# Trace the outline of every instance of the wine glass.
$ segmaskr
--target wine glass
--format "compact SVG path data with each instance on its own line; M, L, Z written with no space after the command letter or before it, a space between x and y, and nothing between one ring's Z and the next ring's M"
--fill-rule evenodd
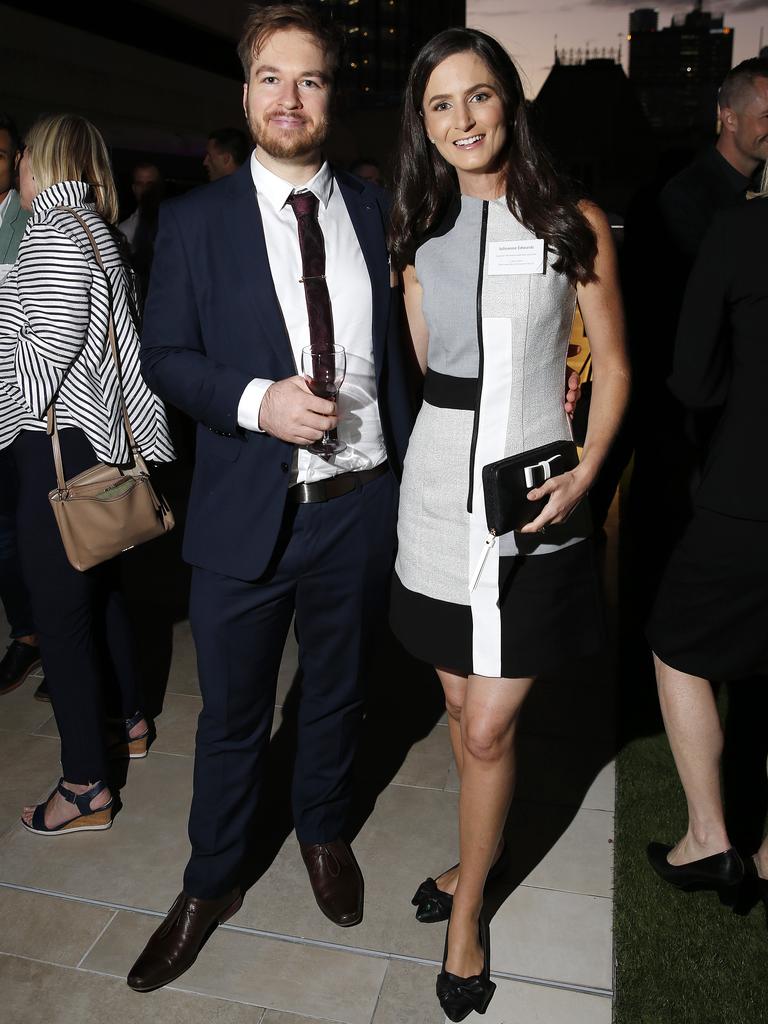
M324 351L313 351L310 345L302 349L301 361L304 378L313 395L335 401L346 374L346 352L342 346L334 346ZM347 445L338 440L337 429L333 429L324 431L322 438L309 445L307 451L326 459L346 449Z

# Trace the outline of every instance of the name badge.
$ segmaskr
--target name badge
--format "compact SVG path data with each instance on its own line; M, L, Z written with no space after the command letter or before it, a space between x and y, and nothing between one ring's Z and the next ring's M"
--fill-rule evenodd
M489 246L487 271L489 275L520 275L543 274L545 261L545 244L543 239L530 239L518 241L491 242Z

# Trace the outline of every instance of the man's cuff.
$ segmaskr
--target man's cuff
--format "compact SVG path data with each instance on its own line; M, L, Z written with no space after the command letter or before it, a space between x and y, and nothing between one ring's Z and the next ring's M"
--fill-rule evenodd
M256 378L249 382L244 391L238 404L237 416L238 424L241 428L251 431L264 432L259 424L259 418L262 401L267 390L275 382L268 379Z

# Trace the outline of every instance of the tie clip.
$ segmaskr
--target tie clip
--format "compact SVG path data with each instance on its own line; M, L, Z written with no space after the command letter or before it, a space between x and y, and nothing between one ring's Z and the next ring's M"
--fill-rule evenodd
M325 280L326 278L325 274L321 275L311 276L302 276L299 280L300 283L303 283L307 281L318 280Z

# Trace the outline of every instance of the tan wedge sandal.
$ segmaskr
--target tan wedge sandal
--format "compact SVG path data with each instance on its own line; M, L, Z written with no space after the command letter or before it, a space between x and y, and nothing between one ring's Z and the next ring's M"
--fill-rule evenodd
M146 717L142 711L137 711L132 718L118 720L115 724L122 734L122 738L118 739L110 745L108 753L111 758L136 759L143 759L148 755L151 732L149 724L143 733L135 737L131 737L130 730Z
M104 781L98 782L83 794L77 794L64 787L62 778L46 800L35 807L31 824L27 824L22 818L21 823L27 831L40 835L61 835L85 831L106 830L111 827L113 820L114 800L112 796L106 805L95 810L91 810L91 801L108 787ZM70 803L74 804L80 813L77 817L53 828L47 827L45 823L45 811L56 791Z

